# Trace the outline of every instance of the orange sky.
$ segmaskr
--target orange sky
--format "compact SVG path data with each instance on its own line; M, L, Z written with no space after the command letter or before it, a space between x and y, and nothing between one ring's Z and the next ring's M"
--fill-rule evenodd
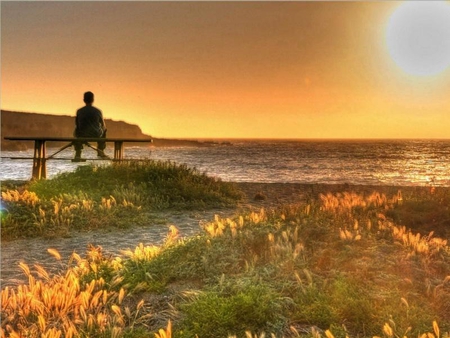
M390 17L402 2L368 2L93 2L7 2L1 1L1 108L8 110L71 115L82 105L82 93L90 89L96 96L95 105L103 111L105 117L137 124L148 134L158 137L201 138L450 138L450 68L431 76L416 76L408 73L391 58L386 39L386 31Z

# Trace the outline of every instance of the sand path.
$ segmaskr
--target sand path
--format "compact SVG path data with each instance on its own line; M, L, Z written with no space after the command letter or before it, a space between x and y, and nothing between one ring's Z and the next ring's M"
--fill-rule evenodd
M227 209L216 209L204 211L168 211L157 213L154 218L158 220L145 226L133 227L127 229L117 229L99 230L88 232L74 233L66 238L47 239L43 238L23 239L1 243L1 287L26 282L26 278L19 267L19 262L24 262L32 268L34 264L41 264L48 272L55 272L65 268L70 256L74 251L83 256L87 249L88 245L101 246L104 253L116 256L120 254L121 250L133 249L140 243L146 245L159 244L165 239L170 225L175 225L179 230L181 236L186 238L202 231L202 225L213 220L215 215L222 217L231 217L249 210L257 210L274 208L279 205L306 201L311 198L316 198L319 193L326 191L334 192L348 190L350 186L342 185L318 185L267 183L239 183L239 186L246 196L242 202L235 208ZM57 260L47 252L48 247L58 250L62 257L61 262ZM372 191L377 188L362 186L354 190ZM263 199L254 198L257 196Z
M260 208L274 202L273 198L262 201L253 202L251 198L246 198L237 208L227 209L215 209L204 211L168 211L156 213L152 216L153 221L146 226L132 227L125 229L118 229L98 230L86 232L75 232L66 238L44 238L22 239L1 243L1 287L23 283L27 280L19 266L19 262L24 262L32 268L34 264L41 264L47 271L55 273L66 267L70 256L74 251L83 256L89 245L102 246L104 254L120 255L121 251L127 249L134 249L140 242L145 245L158 244L164 241L170 225L176 225L182 237L189 237L202 231L202 225L213 220L215 215L222 217L231 217L241 210L249 208ZM62 257L61 261L57 261L46 249L51 248L58 250ZM249 184L246 192L254 197L254 191L258 191L258 187Z

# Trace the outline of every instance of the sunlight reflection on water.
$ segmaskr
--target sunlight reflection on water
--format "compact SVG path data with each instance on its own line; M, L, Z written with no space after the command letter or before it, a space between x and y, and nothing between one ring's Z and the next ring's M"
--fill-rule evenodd
M383 140L381 141L233 141L231 146L193 147L136 147L126 148L125 153L127 158L149 158L157 160L168 160L178 163L182 163L225 181L248 182L303 183L341 183L383 185L423 185L450 186L450 140L427 140L391 141ZM0 180L12 179L25 180L31 177L31 161L2 159ZM88 161L82 164L56 160L47 163L47 176L50 178L62 172L72 171L80 165L100 164L108 165L108 161ZM32 150L24 152L2 152L2 156L32 156ZM84 157L95 158L95 154L85 150ZM70 152L61 156L69 158L74 155ZM49 154L54 149L49 149Z

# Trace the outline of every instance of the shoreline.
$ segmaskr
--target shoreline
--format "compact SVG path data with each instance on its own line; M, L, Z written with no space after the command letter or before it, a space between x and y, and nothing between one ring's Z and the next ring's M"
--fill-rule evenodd
M252 204L270 205L275 206L278 204L291 203L296 203L295 198L318 198L320 194L346 192L351 192L366 194L370 194L373 192L385 193L389 198L400 190L404 194L429 193L432 189L436 190L450 190L450 187L438 187L414 185L409 186L399 185L375 185L353 184L336 184L314 183L274 183L242 182L231 182L239 187L246 195L246 202ZM263 200L255 200L256 194L263 194Z

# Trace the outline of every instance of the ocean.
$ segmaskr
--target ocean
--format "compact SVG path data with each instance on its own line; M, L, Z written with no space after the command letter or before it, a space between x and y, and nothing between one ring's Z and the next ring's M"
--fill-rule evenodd
M130 158L145 158L157 160L166 160L196 168L210 176L218 177L224 181L280 183L308 183L390 185L450 186L450 140L232 140L207 147L133 147L125 149L125 157ZM11 160L4 157L32 157L32 150L20 152L2 151L0 180L26 180L31 178L32 160ZM88 161L82 164L50 159L47 163L47 176L51 178L60 173L75 170L78 165L103 164L103 161ZM57 156L63 158L71 158L74 152L70 149ZM83 155L87 158L94 158L95 154L91 149L85 149ZM57 150L49 148L46 153L51 154ZM106 152L112 154L110 147ZM104 161L106 166L110 161Z

